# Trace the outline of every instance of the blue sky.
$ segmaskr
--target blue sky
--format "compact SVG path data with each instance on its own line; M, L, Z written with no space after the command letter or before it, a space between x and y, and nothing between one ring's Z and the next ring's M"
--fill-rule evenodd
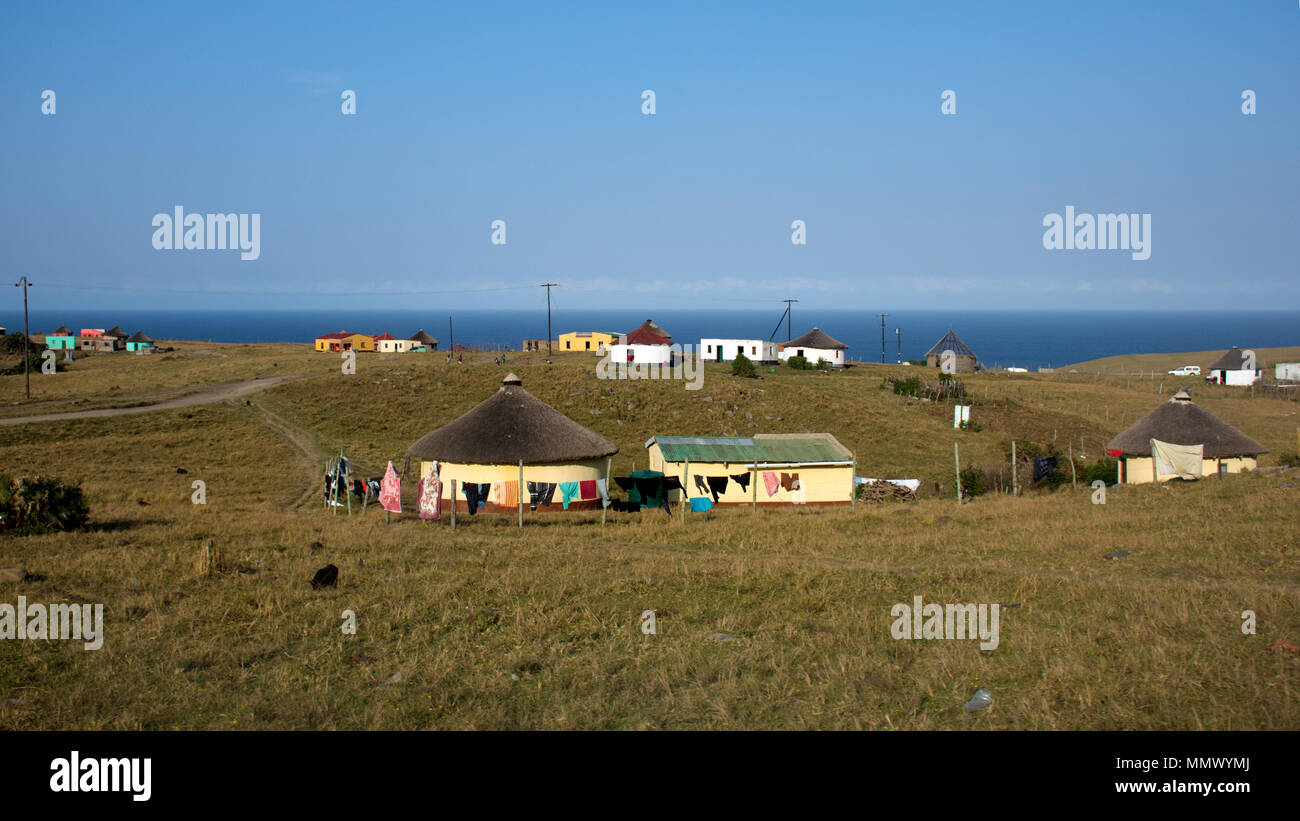
M536 282L558 282L557 308L760 308L788 297L807 307L881 309L1286 307L1300 298L1296 219L1300 177L1300 5L1294 0L1228 2L379 4L25 4L7 9L0 30L0 235L9 277L31 276L43 308L535 307L545 300ZM1151 258L1135 262L1127 252L1044 250L1042 218L1069 205L1084 213L1151 213ZM179 205L188 211L261 214L261 256L244 262L236 251L154 250L152 218ZM792 220L807 224L807 245L790 244ZM506 220L507 244L491 244L491 222ZM357 94L356 116L339 111L344 88ZM1256 92L1258 114L1241 114L1244 89ZM939 111L945 89L957 94L955 116ZM641 114L644 89L656 91L656 114ZM56 92L56 114L40 113L45 88Z

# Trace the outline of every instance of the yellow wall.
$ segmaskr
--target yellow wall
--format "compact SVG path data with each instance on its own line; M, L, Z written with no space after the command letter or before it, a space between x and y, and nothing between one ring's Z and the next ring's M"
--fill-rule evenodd
M519 465L474 465L440 462L439 467L439 478L442 484L442 498L448 501L451 497L451 482L454 478L459 483L490 483L498 481L519 481ZM573 482L593 480L605 477L605 460L559 465L525 465L523 469L525 483L530 481L543 482ZM430 468L431 462L421 462L419 475L423 476ZM560 505L561 496L557 488L552 505ZM529 504L525 488L524 505ZM462 493L459 498L465 500Z
M1151 483L1153 479L1153 465L1151 457L1129 457L1125 460L1125 484L1138 484ZM1245 470L1254 470L1257 466L1257 460L1252 457L1223 458L1222 463L1227 473L1239 473ZM1218 460L1207 458L1202 461L1202 476L1215 476L1218 470ZM1160 481L1171 481L1177 477L1172 474L1161 474Z
M719 497L719 504L752 504L755 478L758 483L757 499L760 504L835 503L849 503L852 491L853 473L851 465L759 468L744 491L735 481L729 481L726 489ZM664 462L660 446L657 442L649 450L650 469L681 479L689 497L702 495L693 482L695 476L728 476L754 472L742 463L690 463L688 477L686 464L679 462ZM769 496L763 481L763 473L770 470L780 478L780 473L797 473L800 479L802 492L790 492L779 486L775 495ZM679 501L680 493L670 492L670 501Z
M329 351L332 344L340 345L341 350L345 344L350 344L350 349L356 351L375 351L375 342L372 337L362 334L353 334L346 337L333 339L317 338L316 343L316 351Z
M559 351L589 351L593 353L599 352L601 344L607 347L617 342L618 337L612 334L601 332L593 332L587 336L579 336L578 332L571 332L558 335ZM590 348L584 346L589 342Z

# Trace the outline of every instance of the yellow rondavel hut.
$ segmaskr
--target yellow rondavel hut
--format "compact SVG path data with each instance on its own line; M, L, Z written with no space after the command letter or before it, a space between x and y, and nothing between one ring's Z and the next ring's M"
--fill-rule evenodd
M1206 410L1192 403L1190 395L1180 388L1171 399L1139 419L1133 425L1110 441L1106 446L1107 454L1120 459L1119 482L1130 484L1153 483L1152 440L1184 448L1201 446L1200 476L1210 476L1219 473L1236 473L1257 468L1257 455L1268 451L1261 444ZM1159 481L1171 480L1182 474L1165 466L1160 472Z
M523 388L520 378L511 372L496 393L450 423L427 434L408 448L407 456L420 460L419 476L426 477L434 462L438 463L444 505L451 499L452 480L457 482L457 510L467 511L468 502L461 489L467 482L489 489L486 505L478 510L515 512L521 495L524 506L534 510L601 509L596 480L608 480L609 459L619 451L615 444L539 400ZM561 484L577 483L579 494L564 505ZM544 505L530 494L529 483L550 502Z
M717 437L655 436L646 442L650 469L679 479L689 497L714 497L717 504L739 504L767 506L796 504L819 505L850 504L854 490L855 454L828 433L758 434L751 437ZM680 491L669 491L669 502L680 501Z

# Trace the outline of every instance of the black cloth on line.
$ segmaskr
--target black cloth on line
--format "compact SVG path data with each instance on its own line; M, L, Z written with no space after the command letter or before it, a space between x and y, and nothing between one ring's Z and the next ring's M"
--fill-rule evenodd
M743 474L731 475L730 478L741 486L742 490L748 491L748 486L751 476L749 473L741 473Z
M719 500L719 494L725 492L729 480L727 476L711 476L707 478L707 483L713 500L716 505Z

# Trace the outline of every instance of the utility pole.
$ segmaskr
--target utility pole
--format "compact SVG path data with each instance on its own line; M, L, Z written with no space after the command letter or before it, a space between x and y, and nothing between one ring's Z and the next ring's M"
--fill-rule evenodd
M898 354L898 364L902 365L901 364L901 329L896 328L896 334Z
M449 315L449 345L448 349L449 353L454 353L454 336L453 317Z
M547 299L548 319L547 332L548 358L551 354L551 339L552 335L551 324L551 288L560 286L556 283L546 283L539 286L547 288Z
M19 283L15 283L15 287L23 287L24 311L24 372L26 387L26 398L31 399L30 388L30 375L29 370L30 356L29 347L30 337L28 315L28 300L27 289L32 285L26 276L22 276Z
M886 327L885 318L889 315L885 313L878 314L881 321L881 357L880 361L883 365L885 362L885 331Z
M791 331L792 309L792 304L798 302L798 300L792 299L783 300L787 305L787 341L792 339Z

